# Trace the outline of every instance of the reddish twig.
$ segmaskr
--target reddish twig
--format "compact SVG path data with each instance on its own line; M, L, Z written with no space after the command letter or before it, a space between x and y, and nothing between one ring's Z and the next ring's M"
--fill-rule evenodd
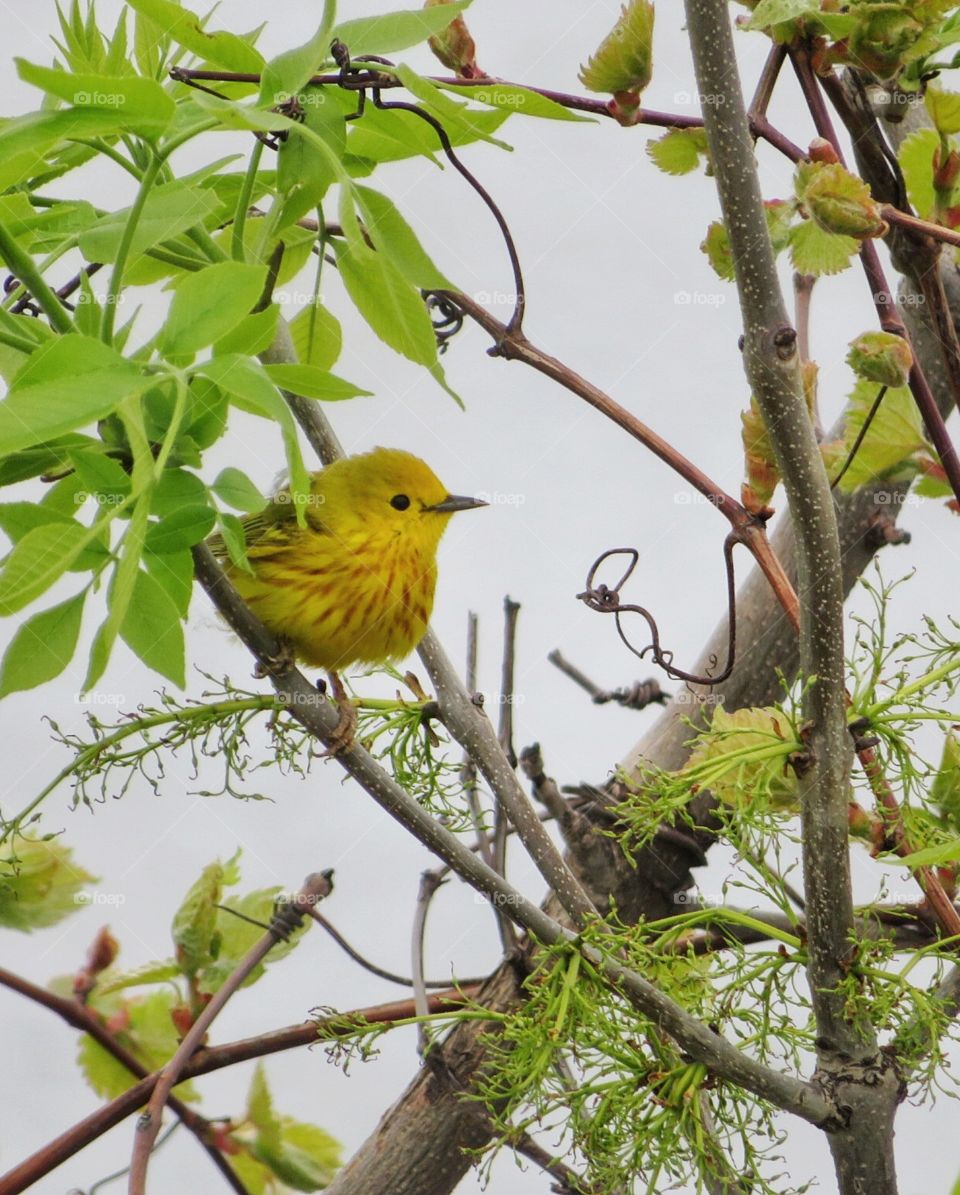
M326 1017L319 1021L291 1026L265 1034L197 1051L182 1070L180 1081L204 1075L244 1061L262 1058L270 1054L317 1044L319 1038L334 1039L354 1033L358 1025L387 1025L408 1020L415 1015L413 1000L404 1000ZM160 1072L154 1072L50 1142L0 1179L0 1195L19 1195L86 1146L123 1121L146 1102L160 1078ZM434 1014L460 1007L476 994L478 989L465 988L461 991L452 989L429 998L429 1011Z

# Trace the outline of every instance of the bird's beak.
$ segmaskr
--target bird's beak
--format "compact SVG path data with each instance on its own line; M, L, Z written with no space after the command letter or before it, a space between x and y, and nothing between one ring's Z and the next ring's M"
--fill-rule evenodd
M447 495L442 501L425 507L425 511L448 514L471 509L487 506L487 502L481 499L466 496L454 495Z

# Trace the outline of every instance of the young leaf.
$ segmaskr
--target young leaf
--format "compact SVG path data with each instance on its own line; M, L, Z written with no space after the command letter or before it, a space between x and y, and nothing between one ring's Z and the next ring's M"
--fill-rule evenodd
M615 95L626 92L639 93L648 85L652 72L652 45L654 22L654 7L650 0L630 0L622 6L617 23L579 72L579 79L588 90Z
M194 976L205 966L214 960L219 952L220 937L217 928L218 911L214 906L221 902L225 877L223 863L216 861L206 867L189 890L174 917L172 931L177 960L185 976Z
M168 127L175 113L175 104L169 94L154 80L130 75L118 77L88 74L78 74L38 66L16 57L17 72L22 79L77 107L98 110L117 111L130 131L149 138L156 138Z
M294 493L306 493L309 489L309 480L300 449L296 424L290 409L259 363L239 355L223 355L197 366L197 372L207 377L230 395L235 405L253 414L273 420L279 425L285 446L292 489ZM297 503L298 513L303 508Z
M265 371L274 383L283 390L303 397L325 401L339 401L360 396L370 396L371 392L362 389L349 382L330 373L310 365L289 364L265 365Z
M669 129L661 138L648 142L646 148L648 154L661 171L671 175L682 175L694 171L698 166L702 157L709 160L705 132L701 129Z
M83 906L82 892L96 878L72 860L73 851L56 840L42 840L19 835L14 845L8 843L0 849L0 925L23 932L54 925Z
M219 210L220 205L216 195L208 189L175 181L157 187L148 195L131 240L129 258L131 266L146 251L204 222ZM82 254L89 260L109 263L115 260L129 220L130 208L125 208L107 214L80 235L79 244Z
M335 7L330 3L326 3L321 24L311 39L299 47L286 51L265 64L261 74L259 102L262 106L269 107L286 102L297 95L313 75L318 72L320 65L330 59L331 29Z
M167 319L159 338L159 351L171 356L191 354L224 336L246 317L262 294L267 272L266 267L227 261L214 264L194 274L186 276L177 286Z
M453 285L442 275L424 250L412 229L389 198L381 193L366 186L356 185L354 190L367 232L376 247L384 250L406 279L421 289L456 289Z
M14 691L28 690L58 676L72 659L80 630L85 591L56 606L35 615L21 625L5 652L0 670L0 698Z
M179 610L164 588L151 573L141 570L136 575L132 600L120 627L120 636L137 656L152 669L160 673L182 689L185 683L185 645Z
M146 549L143 556L143 564L154 579L161 585L176 608L181 619L186 619L193 592L194 570L192 557L189 550L183 550L156 554Z
M337 248L337 258L342 280L349 295L360 313L377 336L392 349L420 365L431 366L437 362L436 340L432 322L418 290L406 280L395 265L383 253L367 252L360 257L345 243Z
M230 353L243 353L249 356L255 356L271 345L275 337L280 310L276 303L272 303L266 308L247 315L229 332L215 341L213 351L216 356Z
M860 242L851 236L837 235L827 232L813 220L807 220L795 225L790 229L790 254L792 263L798 272L815 276L836 274L848 268L852 258L859 250Z
M48 342L31 355L16 376L8 396L0 405L0 456L55 438L106 416L125 398L141 393L154 384L154 380L142 373L138 367L98 340L70 332Z
M443 90L452 92L466 99L485 104L510 115L514 114L562 121L596 123L594 118L569 109L553 100L521 86L505 83L485 83L462 85L447 83L440 84Z
M331 33L331 40L336 39L344 43L353 57L368 53L387 54L406 49L424 42L432 35L440 32L448 26L455 16L468 8L472 0L454 0L454 2L433 8L395 11L380 16L356 18L337 25Z
M232 33L221 31L210 33L204 29L197 15L173 0L128 0L129 7L154 21L164 33L202 60L229 71L259 73L264 65L263 57L249 42Z
M342 331L339 322L319 300L314 300L290 321L290 334L300 362L322 369L330 369L339 357L342 345Z
M145 547L155 554L162 554L180 551L202 541L211 532L215 519L214 511L207 505L191 505L173 511L148 529L145 540Z
M235 509L250 514L259 513L268 505L268 501L244 472L234 467L228 467L222 470L210 488L224 502Z
M89 530L71 520L64 522L55 522L36 527L22 537L7 558L0 579L0 615L6 615L21 609L43 593L62 575L99 530Z

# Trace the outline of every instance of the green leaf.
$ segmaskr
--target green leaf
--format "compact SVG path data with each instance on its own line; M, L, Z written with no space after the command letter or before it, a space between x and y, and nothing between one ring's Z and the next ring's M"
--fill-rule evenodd
M367 163L366 170L369 174L370 164L401 160L418 155L426 156L436 163L441 146L435 131L424 121L404 117L404 113L382 111L368 104L362 121L354 122L349 132L347 146L350 155ZM480 140L493 140L492 135L509 117L505 110L473 110L471 114L471 125L460 124L449 126L447 130L452 146L459 147ZM505 142L497 141L500 146L506 148Z
M147 549L143 556L143 564L154 579L161 585L176 608L181 619L186 619L193 593L194 570L192 556L189 550L185 550L156 554Z
M330 60L331 30L333 14L333 5L327 4L319 27L313 37L301 46L288 50L266 63L261 73L259 103L265 107L284 103L297 95L313 75L318 73L321 64Z
M348 48L352 56L369 53L388 54L420 44L447 27L454 17L468 8L472 0L455 0L439 7L397 11L378 16L352 19L335 26L330 38L342 41Z
M314 138L291 129L291 134L278 148L276 181L277 189L282 198L281 209L274 221L274 231L282 230L317 207L329 188L341 176L342 168L339 164L344 157L346 146L346 123L342 109L329 88L308 88L299 98L303 115L300 127L314 134L330 152L315 143Z
M594 118L572 110L538 93L514 84L485 82L477 85L456 85L448 83L439 84L443 90L452 92L463 97L505 112L509 115L515 114L564 121L596 123Z
M689 129L671 129L659 139L648 142L646 148L648 154L661 171L670 175L683 175L696 170L702 157L709 160L705 131L699 128Z
M180 1042L170 1012L181 1002L178 993L168 984L143 996L127 998L116 992L103 997L95 990L90 1000L91 1006L105 1019L110 1019L120 1027L114 1032L118 1042L132 1053L148 1071L158 1070L171 1058ZM136 1076L89 1036L85 1035L79 1041L78 1062L89 1085L102 1099L114 1099L137 1082ZM181 1083L174 1088L174 1093L181 1099L196 1099L195 1090L190 1083Z
M430 367L438 361L435 334L429 315L418 290L406 280L392 261L381 252L368 252L358 255L346 243L337 246L337 259L343 284L355 306L377 336L391 348L416 363Z
M479 113L462 104L455 102L429 80L419 75L404 64L400 64L392 69L408 91L422 102L440 119L449 135L457 128L469 131L475 138L486 141L504 149L509 149L508 144L488 135L479 119L485 113ZM449 11L449 5L439 10L432 11Z
M71 332L52 340L35 351L17 374L8 396L0 405L0 454L4 455L54 438L106 416L125 398L144 392L155 382L101 341Z
M54 839L44 840L18 835L14 845L7 843L0 850L0 925L23 932L54 925L83 906L80 894L96 878L74 862L72 850Z
M960 94L945 91L931 83L924 90L924 100L927 111L936 130L944 136L960 133Z
M205 188L176 181L155 187L147 197L132 237L129 259L131 266L146 251L204 222L219 211L220 205L216 194ZM80 251L89 261L114 262L130 216L130 207L107 214L79 236Z
M156 138L169 126L175 113L175 104L169 94L154 80L130 75L115 77L91 74L79 74L37 66L21 58L14 58L20 78L77 107L86 109L116 111L122 116L126 128L142 136Z
M213 348L214 354L240 353L250 356L255 356L270 346L275 338L280 310L276 303L272 303L266 308L245 316L233 329L214 343Z
M164 470L152 494L151 513L161 517L174 512L185 506L206 505L206 488L200 478L184 469L174 468Z
M132 599L120 627L120 636L137 656L150 668L160 673L182 689L185 683L185 648L183 631L177 607L162 585L148 572L140 570L136 575Z
M235 515L225 512L220 512L218 516L218 533L222 539L228 555L232 563L252 575L253 571L247 555L243 521Z
M161 554L180 551L202 541L211 532L215 519L214 511L207 505L191 505L171 512L158 523L151 526L147 532L145 540L145 547L154 553Z
M69 448L96 444L92 438L75 434L56 438L47 443L40 444L23 452L17 452L0 458L0 486L5 486L46 473L55 473L71 466L69 455Z
M17 611L45 592L66 570L90 540L98 533L98 529L88 530L72 520L65 522L55 522L36 527L21 538L8 557L0 577L0 615L6 615Z
M188 393L188 407L182 426L201 450L207 448L221 438L226 428L228 413L228 399L225 393L206 378L199 376L193 376L190 381ZM246 324L244 319L235 331Z
M706 235L700 246L701 251L705 253L712 268L720 278L729 281L734 280L735 274L732 251L726 229L722 222L715 221L708 226Z
M220 945L220 935L217 929L218 910L214 906L221 903L225 878L224 866L219 860L207 866L189 890L174 917L172 931L177 960L183 973L188 976L194 976L204 967L216 959Z
M250 413L273 420L279 425L285 446L292 490L296 495L309 491L309 479L300 449L296 424L290 409L260 364L240 355L223 355L197 366L197 372L207 377L230 395L234 404ZM301 504L297 502L297 509L301 512Z
M954 862L960 860L960 839L955 839L945 843L936 844L901 857L886 854L882 856L882 862L887 865L907 867L914 870L923 867L935 867Z
M922 420L908 387L889 388L853 460L840 483L840 489L849 492L872 482L896 469L916 451L926 448ZM875 382L860 380L856 384L848 402L844 432L844 448L849 453L876 398L878 388Z
M300 362L322 369L330 369L339 357L342 345L342 329L336 317L318 299L313 301L293 318L289 325L290 334Z
M759 0L746 27L751 30L760 30L807 15L819 15L820 4L818 0Z
M186 276L178 283L168 316L159 339L159 350L167 355L191 354L224 336L241 322L262 295L267 273L266 267L230 261L213 264L198 272Z
M940 765L931 785L929 796L930 801L939 811L953 831L960 830L960 740L952 727L946 733Z
M439 271L422 247L414 232L390 199L376 190L357 184L354 189L367 232L376 247L385 251L405 278L420 289L457 289Z
M234 467L226 467L218 476L210 488L226 504L245 513L259 513L268 505L268 501L244 472Z
M128 0L128 6L153 21L176 42L203 60L229 71L259 73L265 63L261 54L247 41L232 33L221 31L211 33L203 29L199 16L171 0Z
M370 396L371 392L362 389L349 382L315 366L295 364L265 365L265 371L276 385L287 392L303 397L327 401L339 401L360 396Z
M848 268L852 257L859 252L860 242L853 237L828 233L813 220L805 220L793 226L790 232L791 259L795 269L801 273L816 276L836 274Z
M627 0L613 28L579 72L579 78L588 90L618 95L625 92L638 94L649 84L652 70L652 46L655 10L651 0Z
M199 977L199 986L206 992L215 992L229 976L240 961L264 932L260 927L222 910L217 910L217 927L219 950L217 957L204 967ZM246 917L265 924L269 923L273 915L275 903L282 890L276 887L252 891L240 897L231 896L218 902ZM305 919L289 938L278 944L250 974L244 982L243 987L250 986L262 976L265 967L275 964L298 946L310 923L309 919Z
M70 453L70 458L73 463L77 475L87 494L94 496L101 502L120 502L131 492L131 478L118 462L105 454L94 450L78 450ZM78 504L81 499L78 492L77 498Z
M898 150L898 157L910 201L919 217L929 220L934 213L937 201L936 191L934 187L934 159L939 149L940 139L933 129L920 129L909 135L901 144Z
M37 527L53 523L63 524L73 521L71 516L64 511L33 502L21 501L10 503L0 504L0 528L15 545L27 532Z
M183 972L172 959L147 963L131 971L115 972L109 970L100 973L97 980L96 991L100 997L135 986L160 983L179 978Z
M0 698L14 691L27 690L56 677L66 668L74 654L80 629L85 596L83 592L54 607L33 616L20 627L5 652L0 670Z

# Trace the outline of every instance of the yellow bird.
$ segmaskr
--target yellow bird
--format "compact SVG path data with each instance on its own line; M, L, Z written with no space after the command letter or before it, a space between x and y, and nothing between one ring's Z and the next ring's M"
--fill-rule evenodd
M263 512L243 520L251 573L231 563L219 535L208 541L234 586L267 628L279 637L299 661L328 670L343 717L347 715L338 671L354 663L388 663L405 657L419 642L426 631L433 606L439 541L453 513L486 505L482 500L450 494L423 460L403 450L379 448L364 454L341 459L312 475L309 493L304 495L306 526L299 526L289 490L276 495Z

